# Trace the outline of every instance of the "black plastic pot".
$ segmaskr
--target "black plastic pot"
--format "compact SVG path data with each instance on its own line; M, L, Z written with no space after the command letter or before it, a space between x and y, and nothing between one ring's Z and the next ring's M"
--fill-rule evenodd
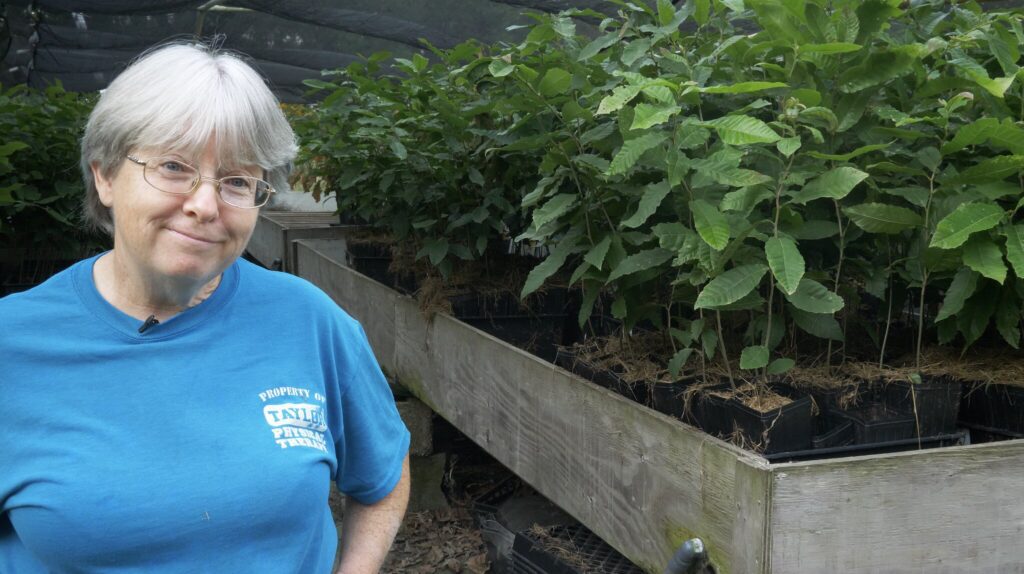
M772 385L773 390L791 399L789 404L764 412L759 411L747 406L737 399L731 399L727 402L731 408L735 427L740 430L748 443L758 447L757 451L767 454L781 452L802 450L811 448L814 429L811 398L783 385Z
M650 405L650 399L648 386L642 383L633 384L622 379L617 372L598 367L584 360L570 350L566 349L558 349L554 362L569 371L641 404Z
M812 448L817 449L838 447L852 444L855 439L855 432L853 422L849 420L843 420L815 435L812 439Z
M959 382L947 377L937 377L923 376L920 384L907 381L897 381L886 383L880 383L880 397L886 406L894 410L906 412L916 417L915 432L919 432L919 436L931 436L953 432L956 428L956 423L960 407L961 388Z
M970 427L1011 436L1024 436L1024 388L1015 386L991 383L967 383L960 404L959 419Z
M838 413L852 423L856 444L867 444L908 439L916 436L915 418L912 414L893 409L882 403L870 402L858 408Z
M647 385L647 390L650 401L650 406L656 410L665 414L678 418L682 418L685 410L685 404L683 395L688 387L693 383L692 379L668 383L651 383Z

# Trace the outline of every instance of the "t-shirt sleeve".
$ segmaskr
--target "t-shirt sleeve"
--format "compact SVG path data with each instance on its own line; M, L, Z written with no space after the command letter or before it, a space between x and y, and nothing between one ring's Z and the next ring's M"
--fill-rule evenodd
M338 465L335 479L340 491L363 504L372 504L379 501L392 491L400 479L404 459L410 445L410 434L400 417L388 384L374 356L362 327L349 318L349 335L345 344L349 346L340 354L344 364L339 365L340 393L340 415L333 421L338 428L332 428Z

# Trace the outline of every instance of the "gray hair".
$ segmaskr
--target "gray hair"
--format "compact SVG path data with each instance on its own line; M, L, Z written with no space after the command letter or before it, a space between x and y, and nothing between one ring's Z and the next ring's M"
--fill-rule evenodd
M127 154L140 147L156 148L198 158L205 146L215 139L221 165L234 166L256 165L262 168L274 190L287 191L290 168L297 151L294 134L276 99L262 78L240 55L196 43L179 42L158 47L143 54L115 79L103 93L90 115L82 141L81 168L85 184L84 213L87 224L113 235L113 221L111 211L101 203L90 165L96 164L104 177L115 177Z

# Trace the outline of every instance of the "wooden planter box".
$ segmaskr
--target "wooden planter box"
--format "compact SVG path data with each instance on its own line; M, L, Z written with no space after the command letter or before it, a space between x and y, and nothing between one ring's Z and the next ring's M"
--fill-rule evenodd
M263 211L259 216L257 224L247 247L247 252L269 269L275 267L275 262L280 262L280 269L294 273L294 249L293 242L298 239L329 239L343 237L347 229L343 226L339 226L337 214L329 212L307 212Z
M320 286L363 325L383 367L415 395L514 472L648 572L660 574L675 548L690 536L703 538L718 573L1024 573L1024 440L921 451L783 464L774 464L599 387L443 314L427 321L412 300L348 268L317 245L298 240L295 253L301 276Z

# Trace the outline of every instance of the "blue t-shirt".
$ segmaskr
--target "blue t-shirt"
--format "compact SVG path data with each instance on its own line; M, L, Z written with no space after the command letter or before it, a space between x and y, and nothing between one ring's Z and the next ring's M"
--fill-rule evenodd
M205 572L328 573L333 563L338 537L327 502L331 479L352 498L370 505L390 493L398 481L410 438L360 325L337 307L325 294L304 280L239 261L226 270L218 288L203 302L139 334L140 321L117 310L100 296L91 277L94 258L79 263L34 289L0 301L0 573L165 573Z

